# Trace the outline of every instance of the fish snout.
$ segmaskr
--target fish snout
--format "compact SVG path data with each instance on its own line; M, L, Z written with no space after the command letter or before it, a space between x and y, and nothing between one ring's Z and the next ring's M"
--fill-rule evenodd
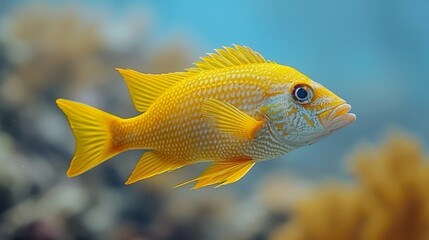
M348 112L351 110L351 105L347 104L348 103L343 103L332 109L330 112L320 119L323 127L327 130L330 131L334 131L339 129L348 125L356 120L356 115Z

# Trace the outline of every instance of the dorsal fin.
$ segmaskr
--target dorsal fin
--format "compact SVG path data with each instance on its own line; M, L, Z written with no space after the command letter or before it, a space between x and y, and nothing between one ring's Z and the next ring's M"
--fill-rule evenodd
M117 68L118 71L122 76L125 80L134 104L136 108L139 112L145 112L154 101L165 91L173 85L178 82L184 79L189 74L178 72L180 73L158 74L145 74L129 69L123 69Z
M207 53L208 56L204 56L200 58L202 60L195 63L195 67L187 69L188 71L193 72L198 72L206 70L210 70L251 63L268 63L269 61L265 60L263 56L257 52L248 47L234 44L234 48L228 47L224 47L224 49L215 49L216 53Z

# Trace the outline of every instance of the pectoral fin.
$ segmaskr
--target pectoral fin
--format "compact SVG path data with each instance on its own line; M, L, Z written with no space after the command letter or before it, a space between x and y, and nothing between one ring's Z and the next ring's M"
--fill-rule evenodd
M235 136L239 138L253 140L257 132L262 126L265 122L263 120L259 121L253 118L246 113L238 109L234 106L228 103L224 102L214 99L210 99L203 102L202 110L203 116L207 118L209 122L214 123L215 127L220 130L226 132L230 133Z
M196 189L214 184L218 184L216 187L236 182L240 179L252 168L256 161L249 159L244 160L224 161L214 163L209 167L198 177L194 179L178 185L174 187L178 187L197 181L197 184L191 189Z

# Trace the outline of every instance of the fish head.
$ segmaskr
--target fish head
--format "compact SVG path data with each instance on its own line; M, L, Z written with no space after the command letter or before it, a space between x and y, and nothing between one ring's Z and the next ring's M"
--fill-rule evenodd
M268 122L280 138L288 145L295 148L313 143L348 125L356 120L355 114L349 113L351 107L347 102L325 87L302 74L296 71L295 77L282 86L282 94L274 94L266 99L261 109L263 114L268 118Z

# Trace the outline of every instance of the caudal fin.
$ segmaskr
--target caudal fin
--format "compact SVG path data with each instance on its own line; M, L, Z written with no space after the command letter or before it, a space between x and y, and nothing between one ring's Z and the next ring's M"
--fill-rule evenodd
M67 176L72 177L79 175L93 168L117 154L123 151L114 147L112 143L113 136L112 131L112 125L121 121L121 119L108 113L84 104L64 99L57 99L56 103L65 114L67 117L75 138L76 144L75 152L69 168L67 172Z

